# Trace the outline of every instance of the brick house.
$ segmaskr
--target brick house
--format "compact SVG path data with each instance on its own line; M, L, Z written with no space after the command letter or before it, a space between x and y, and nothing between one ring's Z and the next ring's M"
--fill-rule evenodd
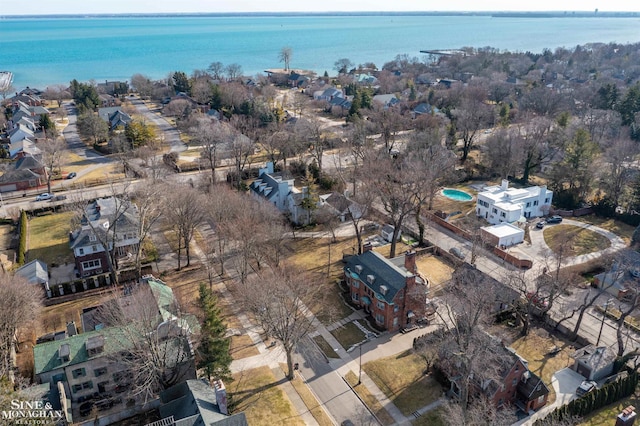
M414 324L425 316L428 281L419 275L416 265L416 254L414 250L392 259L388 259L371 249L371 245L365 245L363 254L349 257L344 268L344 279L349 288L351 302L357 306L362 307L366 313L370 314L377 326L388 331L395 331Z
M489 379L482 374L472 374L470 382L469 396L473 397L482 394L498 409L511 405L516 406L526 413L537 410L546 404L548 399L549 389L540 378L529 370L527 361L517 355L513 349L505 347L500 342L491 343L496 346L493 350L504 352L492 359L493 365L483 365L483 371L493 371L497 373ZM450 359L440 359L438 365L452 383L448 393L455 397L460 397L459 381L464 379L458 372L460 368Z

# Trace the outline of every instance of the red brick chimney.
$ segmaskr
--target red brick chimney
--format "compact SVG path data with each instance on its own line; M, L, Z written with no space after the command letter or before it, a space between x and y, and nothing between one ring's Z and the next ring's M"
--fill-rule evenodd
M633 426L635 421L636 416L635 407L631 405L627 407L617 416L615 426Z
M416 259L416 253L414 250L410 250L405 253L404 265L406 269L414 274L417 274Z

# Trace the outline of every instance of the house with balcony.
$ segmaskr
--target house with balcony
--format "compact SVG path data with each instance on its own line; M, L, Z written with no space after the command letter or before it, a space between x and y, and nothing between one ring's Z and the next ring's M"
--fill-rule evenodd
M546 186L534 186L520 189L516 188L509 188L509 182L503 179L500 186L489 186L477 194L476 211L477 216L483 218L488 222L495 225L503 222L512 223L518 221L523 221L530 218L545 216L550 210L553 196L553 192L548 190Z
M80 226L70 233L70 246L73 252L78 276L83 277L109 272L115 272L121 267L132 262L140 244L139 231L139 216L137 208L133 203L114 197L98 199L89 203L85 210ZM110 267L109 252L114 252L115 264L112 271Z
M387 259L382 255L372 250L370 244L365 244L364 250L362 254L349 257L344 268L344 280L349 289L351 303L364 309L365 313L369 314L378 328L390 331L396 331L413 325L426 316L428 283L418 272L416 264L416 251L411 251L392 259Z
M137 334L140 321L135 321L140 310L127 311L126 295L121 303L123 315L133 315L133 330L126 325L109 323L110 314L100 316L99 324L93 330L77 334L75 330L59 340L52 340L37 344L33 348L35 381L41 384L48 384L53 394L53 398L68 406L74 422L88 415L79 408L86 401L107 401L115 407L104 415L112 416L116 411L121 419L131 416L144 407L139 404L132 408L124 402L124 397L133 398L128 392L133 388L135 375L131 370L137 356L133 338ZM149 333L157 333L154 346L160 357L165 357L167 368L181 380L195 379L196 375L192 348L190 342L190 328L185 325L193 320L186 315L176 319L175 299L171 288L161 281L151 276L145 276L133 291L143 291L143 295L134 301L149 300L149 307L158 306L156 323L144 322L150 329ZM144 318L150 318L151 309L144 308ZM172 332L180 326L181 333ZM171 330L167 324L175 324ZM98 424L110 424L105 421Z

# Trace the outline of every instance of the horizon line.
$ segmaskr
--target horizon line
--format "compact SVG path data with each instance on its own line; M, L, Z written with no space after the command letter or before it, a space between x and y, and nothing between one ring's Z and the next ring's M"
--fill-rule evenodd
M356 10L352 11L249 11L223 12L134 12L112 13L105 12L87 13L58 13L36 14L0 14L0 18L37 18L74 17L78 18L89 17L135 17L190 16L264 16L319 15L435 15L466 15L470 14L477 15L542 15L565 16L569 17L579 15L598 15L603 16L640 15L640 11L601 11L597 9L589 10L533 10L527 11L505 10L416 10L394 11L382 10L374 11L366 10L360 11Z

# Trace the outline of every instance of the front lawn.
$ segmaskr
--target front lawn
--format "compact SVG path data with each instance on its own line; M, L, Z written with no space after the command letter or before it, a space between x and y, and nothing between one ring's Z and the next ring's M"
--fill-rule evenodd
M297 238L286 241L286 247L291 254L287 257L291 263L305 270L323 275L327 278L322 280L322 301L309 307L314 314L323 324L327 325L349 316L353 311L345 302L340 294L340 289L337 283L343 275L343 266L342 259L343 253L352 254L356 243L355 238L339 238L336 243L330 243L331 238Z
M337 328L330 333L338 340L345 350L347 350L351 347L361 342L365 339L365 335L352 321L346 324Z
M604 218L592 214L587 216L577 217L572 217L571 219L594 225L614 233L629 243L636 227L611 218Z
M529 370L539 376L550 390L548 405L555 400L555 392L551 384L552 377L555 372L567 367L573 362L570 356L575 350L573 346L553 337L548 337L539 335L547 332L542 331L538 334L536 329L532 329L528 336L519 338L510 345L521 357L528 361ZM551 356L546 354L554 347L562 348L560 352Z
M425 361L419 356L410 350L397 355L369 362L363 365L363 369L367 374L404 415L410 415L415 411L435 401L442 396L442 387L430 376L425 375L424 372L427 367Z
M559 225L551 225L544 228L544 238L546 243L554 253L558 253L565 249L564 256L577 256L591 253L606 249L611 246L608 238L591 230L570 225L557 224Z
M244 411L249 425L297 425L304 426L304 422L300 417L283 390L279 388L275 376L269 367L265 366L248 370L233 375L234 381L227 384L227 389L231 396L232 412Z
M69 245L69 233L71 229L71 220L74 216L74 212L63 212L33 217L28 221L28 237L27 241L28 251L27 253L28 261L38 259L50 266L54 264L60 265L73 262L74 258Z

